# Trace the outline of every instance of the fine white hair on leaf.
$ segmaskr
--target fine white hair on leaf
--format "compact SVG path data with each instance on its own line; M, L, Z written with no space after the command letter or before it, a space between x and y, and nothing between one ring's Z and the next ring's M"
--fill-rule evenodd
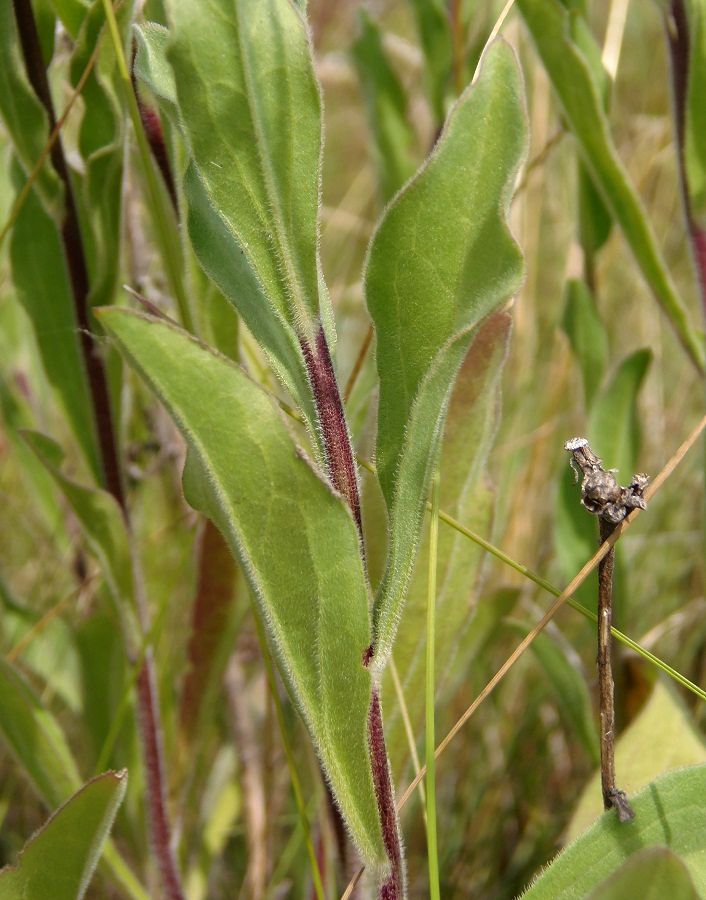
M575 437L568 440L565 444L565 449L568 451L574 451L588 445L588 439L580 437Z

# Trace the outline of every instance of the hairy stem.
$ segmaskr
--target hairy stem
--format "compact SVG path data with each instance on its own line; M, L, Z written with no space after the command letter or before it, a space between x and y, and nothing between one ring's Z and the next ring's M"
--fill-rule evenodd
M353 514L362 542L362 526L357 471L346 420L327 341L323 329L320 328L313 344L302 340L302 348L318 416L330 481L346 500Z
M98 446L105 487L125 510L125 499L106 374L99 348L94 337L89 314L89 277L75 198L60 135L52 145L50 153L53 166L63 185L65 205L63 220L61 224L61 237L70 280L81 353L88 383L98 442ZM30 0L14 0L14 10L26 72L33 89L45 110L51 131L56 127L56 118L34 16Z
M357 470L347 423L329 349L323 329L319 329L314 344L302 340L302 348L318 416L330 482L346 499L359 531L362 553L364 550ZM401 900L405 895L405 877L401 843L393 789L383 730L382 715L377 684L373 686L368 722L368 737L374 786L384 843L390 865L390 874L380 888L379 900ZM363 664L368 666L374 653L372 646L365 652Z
M613 547L599 563L598 572L599 591L598 598L598 651L597 656L599 687L600 743L601 759L601 781L604 809L615 808L620 822L627 822L634 818L634 813L624 791L617 789L615 767L615 729L614 684L611 657L611 642L613 579L615 552ZM604 543L615 529L615 525L600 518L600 543Z
M389 874L379 889L379 900L398 900L405 896L405 876L398 822L390 771L384 736L381 707L378 687L374 685L368 722L368 736L374 785L381 824L383 840L391 868Z
M61 229L61 237L71 284L75 315L79 331L81 351L87 377L105 487L121 507L129 530L129 517L122 479L122 472L105 368L95 339L90 316L89 297L90 285L84 245L81 233L75 197L60 134L51 146L52 163L63 185L65 209ZM148 648L139 674L136 687L139 723L146 773L150 830L167 900L181 900L184 896L172 849L169 822L166 809L165 782L159 710L155 682L153 660ZM51 131L56 127L56 118L38 36L31 0L12 0L27 77L46 112ZM137 554L133 552L133 567L142 629L145 634L150 630L147 606L143 595Z

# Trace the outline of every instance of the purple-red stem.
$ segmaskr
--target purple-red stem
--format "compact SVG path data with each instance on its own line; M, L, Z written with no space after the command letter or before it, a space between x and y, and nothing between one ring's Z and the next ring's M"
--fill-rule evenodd
M391 868L389 875L380 888L378 900L399 900L404 896L405 878L397 816L384 735L381 709L378 688L374 685L368 723L368 736L371 759L372 773L381 825L383 840Z
M706 230L700 227L693 214L686 162L686 121L690 56L690 41L688 17L684 0L671 0L666 27L667 37L670 51L674 112L677 142L677 165L684 212L702 304L703 313L706 318Z
M362 523L356 465L342 402L328 346L324 332L320 328L313 345L302 340L302 347L318 416L330 480L334 486L346 499L355 519L363 549ZM384 845L390 865L390 873L380 888L379 900L401 900L405 893L405 873L391 776L385 742L378 687L374 684L368 718L368 738L374 786ZM362 663L367 666L373 655L373 648L367 648Z
M302 340L302 348L313 393L323 439L329 477L333 485L345 498L353 514L362 542L362 524L356 467L341 398L326 338L324 332L320 328L313 345Z
M129 517L123 485L117 442L105 368L91 325L89 298L89 276L73 187L59 134L51 149L51 161L63 186L65 209L60 231L70 280L81 351L87 377L105 487L121 507L129 529ZM141 738L147 778L147 795L151 837L168 900L183 900L184 895L171 846L170 830L166 807L164 767L161 739L161 730L152 656L147 652L137 681L137 696ZM13 0L14 10L27 77L46 112L51 131L56 127L56 117L32 7L31 0ZM149 629L146 605L142 604L142 624L146 633Z
M157 860L163 886L167 900L184 900L184 894L171 842L171 833L165 794L165 777L160 718L152 655L148 648L137 682L138 713L142 737L142 747L148 787L148 812L151 839Z

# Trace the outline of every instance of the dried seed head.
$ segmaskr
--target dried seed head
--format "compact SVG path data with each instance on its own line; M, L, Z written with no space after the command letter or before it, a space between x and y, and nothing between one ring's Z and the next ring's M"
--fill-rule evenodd
M616 470L606 470L603 466L602 460L594 454L585 438L576 437L566 442L565 449L572 453L571 464L578 479L582 475L581 494L581 502L589 512L614 525L620 523L633 508L645 509L646 503L643 494L650 478L644 473L637 473L627 487L621 487L614 475Z

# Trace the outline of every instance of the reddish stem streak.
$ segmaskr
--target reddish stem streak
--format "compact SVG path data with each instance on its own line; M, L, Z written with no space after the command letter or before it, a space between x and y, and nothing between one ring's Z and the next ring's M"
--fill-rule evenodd
M156 698L157 696L152 655L148 649L137 682L138 708L142 739L142 748L147 778L149 795L147 804L150 823L150 836L158 863L167 900L185 900L171 843L170 828L166 810L165 779L160 719Z
M378 688L374 686L368 721L368 735L373 779L381 825L384 845L391 865L390 874L380 888L379 896L380 900L399 900L405 895L405 878L396 810L384 737L382 717Z
M324 331L320 329L313 344L302 340L302 348L317 410L331 483L345 498L352 512L362 539L362 525L356 468L349 434L342 403Z

